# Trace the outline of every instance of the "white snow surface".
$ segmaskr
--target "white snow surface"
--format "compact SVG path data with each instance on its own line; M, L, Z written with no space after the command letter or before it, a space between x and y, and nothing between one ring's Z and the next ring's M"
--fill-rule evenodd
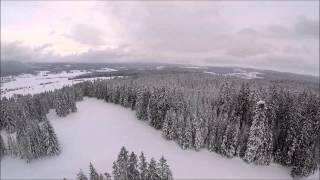
M257 76L263 74L264 73L256 72L246 72L245 70L241 70L241 72L238 68L237 72L222 74L217 73L208 71L203 71L203 73L212 74L212 75L229 76L233 76L245 79L264 79L263 77Z
M289 175L289 170L279 165L273 164L269 166L263 166L249 165L237 158L233 159L228 159L215 153L204 150L197 152L193 150L182 150L175 142L166 140L161 136L161 132L151 127L145 122L136 119L134 111L129 110L117 105L92 98L86 98L82 101L77 103L78 108L78 112L70 114L66 117L60 118L51 110L48 117L52 124L63 148L62 152L59 156L34 160L29 164L19 159L15 159L7 156L2 159L1 164L1 177L11 179L28 179L71 178L75 178L81 167L87 174L89 162L92 162L100 173L107 172L112 173L112 164L120 150L121 146L126 146L127 150L134 151L139 154L143 150L148 159L152 157L158 159L163 155L167 159L175 178L180 179L216 179L220 178L227 179L291 179ZM317 179L319 176L318 172L308 179Z
M98 70L95 71L99 72L109 72L118 71L116 70L111 68L105 67L103 68L102 68Z
M34 94L43 92L56 89L59 89L65 86L69 86L70 85L88 80L105 79L110 79L110 77L96 77L90 78L74 79L68 79L80 75L88 73L90 72L88 71L72 70L69 72L64 71L59 73L50 73L50 71L39 71L37 75L29 74L22 74L17 76L3 77L1 85L1 97L9 97L15 94ZM117 70L112 70L115 71Z

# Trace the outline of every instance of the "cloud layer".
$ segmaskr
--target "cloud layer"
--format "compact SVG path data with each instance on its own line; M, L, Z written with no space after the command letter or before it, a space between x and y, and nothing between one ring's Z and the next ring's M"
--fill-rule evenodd
M307 74L319 75L319 2L112 2L99 2L31 2L25 3L26 9L17 13L16 9L22 8L20 2L1 2L1 31L2 37L1 60L48 61L120 62L129 61L187 63L201 65L217 65L240 66L263 68Z

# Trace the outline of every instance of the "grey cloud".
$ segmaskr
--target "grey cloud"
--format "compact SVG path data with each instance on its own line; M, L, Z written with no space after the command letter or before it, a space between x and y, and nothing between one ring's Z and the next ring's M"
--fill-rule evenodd
M319 38L319 18L318 20L314 20L306 18L307 17L301 16L303 17L299 17L295 23L294 28L294 32L298 35L300 35L304 37Z
M302 38L311 38L301 34L311 34L308 30L312 25L313 21L307 18L302 18L285 25L270 25L257 30L251 27L244 28L237 32L233 32L235 28L225 20L222 13L224 8L213 3L201 3L201 5L192 3L160 3L111 3L103 6L99 6L100 11L116 19L126 32L129 41L135 46L139 46L140 49L150 54L180 56L188 57L193 54L195 58L208 54L219 52L223 52L228 55L243 57L247 57L274 53L274 51L281 51L278 46L284 42L276 42L283 38L288 43L293 40L298 40Z
M311 51L306 47L302 46L298 46L288 45L284 47L283 48L283 52L290 54L296 54L294 55L301 54L306 54L311 55Z
M103 45L106 43L104 39L103 38L103 33L99 30L94 27L91 26L86 24L75 24L72 28L70 34L66 34L65 37L66 37L82 44L96 46Z
M118 45L117 49L100 49L102 45L107 43L104 37L103 28L99 29L89 24L75 24L65 37L93 48L87 52L68 56L53 56L59 61L83 61L87 62L102 61L130 61L179 62L211 64L238 65L273 68L297 70L302 67L311 72L315 72L319 52L318 48L319 28L317 21L306 17L298 17L294 20L283 24L274 24L253 26L241 27L242 22L232 22L232 18L224 18L224 8L217 3L203 2L199 3L181 2L174 3L156 2L97 2L96 10L106 16L106 20L113 26L104 28L114 28L111 34L117 44L111 44L114 46ZM24 54L32 58L37 56L32 48L27 49ZM244 17L236 20L243 20L244 24L252 19ZM45 45L41 53L46 50ZM119 45L121 43L130 45ZM100 50L96 50L97 45Z
M51 43L48 43L44 44L40 46L35 48L34 51L42 51L50 47L52 47L52 44Z
M265 28L263 34L264 37L271 38L282 38L280 39L286 38L290 38L294 37L294 35L293 30L285 26L277 25L270 25L266 27Z
M247 41L249 42L241 42L238 44L232 45L234 46L227 49L226 54L227 54L238 57L246 57L255 56L263 54L267 54L267 53L271 52L271 46L267 44L260 43L254 42L256 43L251 42Z
M123 28L129 40L137 46L141 46L150 50L157 50L169 52L185 52L183 51L193 52L210 51L210 44L218 37L217 34L221 34L228 30L227 26L224 23L219 16L219 6L212 3L205 3L205 2L196 4L188 2L170 3L156 2L158 3L133 2L135 3L112 3L103 6L99 6L100 11L104 13L108 16L112 16Z
M99 50L95 50L91 49L86 52L77 55L73 55L64 57L65 58L72 60L70 61L85 62L115 62L124 61L124 59L129 59L130 55L131 54L126 53L122 48L112 49L111 49L105 48L107 49Z
M272 24L265 26L260 29L255 29L250 27L242 29L237 32L238 35L258 38L275 39L299 40L304 39L318 39L319 37L319 19L317 20L310 19L304 16L300 16L302 17L297 17L291 22L287 24Z
M137 56L130 52L130 45L123 45L112 49L108 48L97 50L91 49L87 51L82 53L62 56L58 54L54 54L50 52L44 50L52 45L50 44L46 44L33 48L29 46L25 45L21 42L17 42L5 43L1 42L1 60L6 61L18 61L41 62L113 62L126 61L134 59L137 59Z
M279 38L284 39L282 38L295 39L299 39L303 38L312 39L318 39L319 37L319 19L317 20L310 19L304 16L300 16L302 17L298 17L289 25L291 26L285 25L273 25L267 26L264 30L264 36L270 38Z
M261 36L261 32L259 32L255 29L251 28L246 28L239 30L237 33L237 35L242 36L246 36L257 37Z
M35 50L30 47L23 45L23 43L19 41L14 41L16 42L6 43L1 43L1 60L12 60L27 61L31 59L37 59L39 55L39 51Z

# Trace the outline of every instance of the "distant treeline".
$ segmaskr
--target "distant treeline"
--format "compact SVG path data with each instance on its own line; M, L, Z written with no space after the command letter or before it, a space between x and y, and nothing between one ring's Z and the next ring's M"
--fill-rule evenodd
M291 168L291 175L301 177L313 174L319 164L320 118L319 94L298 84L284 84L261 80L244 80L237 78L217 76L211 76L200 74L170 74L165 75L140 76L133 78L128 78L81 83L52 92L44 93L28 98L33 100L36 96L40 96L44 104L48 103L50 108L55 108L59 116L64 116L71 112L76 110L74 101L82 99L83 96L93 97L124 106L136 111L137 118L147 122L153 127L161 130L164 137L170 140L174 140L183 149L193 149L197 150L204 148L230 158L235 157L241 157L245 162L268 166L272 161ZM8 128L9 124L15 124L16 120L6 118L6 122L2 121L1 129L5 129L9 133L19 132L19 128ZM4 100L12 105L20 106L19 100L26 97L15 97L15 100ZM13 113L4 108L8 115ZM40 117L36 122L41 123Z

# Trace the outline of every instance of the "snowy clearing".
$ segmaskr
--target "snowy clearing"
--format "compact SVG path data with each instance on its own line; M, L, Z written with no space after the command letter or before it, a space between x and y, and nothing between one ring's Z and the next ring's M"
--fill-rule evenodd
M229 76L233 76L245 79L263 79L265 78L258 76L263 74L264 73L256 72L247 72L244 70L240 71L242 72L236 72L223 74L219 74L214 72L206 71L202 72L205 73L214 75Z
M86 78L78 79L72 80L74 79L68 79L80 75L88 73L90 72L88 71L73 70L69 72L64 71L60 73L50 73L50 71L40 71L37 75L29 74L23 74L16 76L3 77L1 85L1 95L6 97L10 97L14 94L34 94L43 92L56 89L59 89L63 87L88 80L105 79L110 79L110 77L102 77ZM116 70L108 68L108 71L116 71ZM106 68L103 69L106 70Z
M248 165L239 159L227 159L215 153L212 153L205 150L198 152L191 150L183 150L174 142L165 140L161 135L160 131L155 130L146 123L142 121L137 120L134 112L123 107L92 98L86 98L82 101L77 103L78 111L63 118L58 117L52 110L49 114L48 117L52 124L63 148L61 155L54 157L35 160L28 164L21 160L8 157L4 157L1 162L1 174L2 178L17 179L65 178L74 178L81 167L86 173L88 170L89 162L93 162L99 172L112 172L112 163L116 158L121 146L125 146L130 151L134 151L138 153L144 151L148 158L153 157L159 159L162 154L167 158L175 178L202 179L232 178L233 179L291 179L288 169L274 164L270 166L262 166ZM320 174L316 173L308 179L318 179Z
M105 67L103 68L102 68L98 70L95 71L97 72L110 72L117 71L117 70L106 67Z

